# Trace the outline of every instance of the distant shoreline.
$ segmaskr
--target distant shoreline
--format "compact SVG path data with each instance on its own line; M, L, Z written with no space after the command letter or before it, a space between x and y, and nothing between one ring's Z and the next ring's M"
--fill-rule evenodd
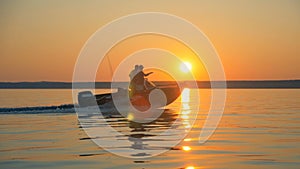
M269 89L282 88L300 88L300 80L266 80L254 81L247 80L243 81L226 81L227 88L232 89L257 89L262 88L266 89L271 88ZM72 89L72 82L56 82L42 81L40 82L0 82L0 89ZM178 83L184 87L195 88L211 88L211 83L214 83L215 88L220 88L224 82L218 81L213 82L207 81L197 81L197 85L189 81L183 81ZM94 83L90 82L82 82L78 83L74 83L74 88L93 88ZM111 82L95 82L95 88L100 89L102 88L107 89L111 88ZM158 81L154 84L161 85L170 85L175 84L175 82L169 81ZM128 82L116 82L114 84L115 88L128 85Z

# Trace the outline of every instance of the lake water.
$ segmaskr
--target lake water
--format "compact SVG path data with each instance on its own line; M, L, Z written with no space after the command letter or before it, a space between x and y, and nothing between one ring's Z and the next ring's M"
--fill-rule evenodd
M143 144L128 147L122 150L129 152L144 144L152 149L154 143L166 143L171 140L166 139L147 141L147 135L164 132L170 127L169 123L173 123L177 119L182 119L178 122L178 128L182 127L191 128L186 134L185 139L173 147L165 147L166 152L150 158L127 158L111 154L94 143L80 126L74 108L54 108L50 106L57 105L72 104L71 90L45 89L24 90L0 89L0 168L111 168L137 168L188 169L199 168L203 169L212 168L299 168L300 164L300 89L227 89L227 99L224 113L218 127L208 141L202 144L199 143L199 135L206 117L210 102L209 98L210 94L210 89L193 89L187 90L189 99L187 100L182 97L169 106L161 120L151 124L145 124L143 130L136 131L134 126L124 117L111 117L105 118L108 124L125 135L121 139L134 135L136 139L144 139ZM190 108L199 105L200 109L196 114L198 115L194 124L187 124L185 120L192 117L177 109L183 105L184 99ZM200 103L194 101L197 93L201 96ZM19 107L36 107L29 109Z

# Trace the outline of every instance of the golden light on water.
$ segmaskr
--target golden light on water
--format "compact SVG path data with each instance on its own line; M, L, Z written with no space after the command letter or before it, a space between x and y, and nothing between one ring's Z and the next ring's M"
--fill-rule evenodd
M187 113L188 110L186 109L190 109L190 108L189 104L185 103L183 105L182 103L182 108L184 111L185 109Z
M183 106L186 105L184 106L188 106L188 104L190 101L190 89L188 88L184 88L183 92L182 90L181 99L182 104L183 102Z
M182 115L181 117L184 119L188 119L190 117L187 115Z
M191 125L186 125L185 127L186 129L190 129L191 127Z
M186 88L182 91L181 97L182 107L181 113L181 117L183 120L184 128L186 129L190 129L191 127L191 125L189 119L190 118L189 115L191 112L189 103L190 101L190 89Z
M184 169L195 169L195 167L193 166L189 166Z
M190 151L191 149L191 147L187 146L182 146L182 149L185 151Z
M187 115L191 113L191 111L189 110L185 110L180 113L183 115ZM184 106L183 109L186 109ZM189 108L189 107L190 106L186 107Z
M130 113L127 115L127 119L131 121L135 118L134 117L132 113Z
M190 138L186 138L183 140L187 142L193 140Z

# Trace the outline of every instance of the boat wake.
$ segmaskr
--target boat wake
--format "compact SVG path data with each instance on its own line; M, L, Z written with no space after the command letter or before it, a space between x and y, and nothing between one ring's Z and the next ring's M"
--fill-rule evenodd
M44 106L26 107L8 107L0 108L0 114L46 114L51 113L55 114L60 113L76 113L76 108L80 108L81 107L77 104L63 104L61 105ZM98 112L100 107L101 113L105 113L103 115L119 114L117 109L110 103L109 103L107 104L106 104L98 106L92 106L84 108L79 109L81 110L84 109L91 111L91 110L97 112ZM128 110L128 106L125 106L124 110Z
M75 113L75 108L73 107L78 105L71 104L62 104L64 105L54 106L56 105L50 106L45 106L29 107L25 107L7 108L0 108L0 114L36 114L53 113Z

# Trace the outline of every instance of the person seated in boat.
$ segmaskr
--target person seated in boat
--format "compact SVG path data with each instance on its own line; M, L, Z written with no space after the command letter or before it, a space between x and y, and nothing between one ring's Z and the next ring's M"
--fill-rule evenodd
M147 81L145 80L145 76L146 77L153 73L154 72L144 73L143 70L144 69L143 65L139 65L137 70L137 74L134 76L130 82L130 89L131 89L133 93L139 93L143 92L147 89L145 84Z

